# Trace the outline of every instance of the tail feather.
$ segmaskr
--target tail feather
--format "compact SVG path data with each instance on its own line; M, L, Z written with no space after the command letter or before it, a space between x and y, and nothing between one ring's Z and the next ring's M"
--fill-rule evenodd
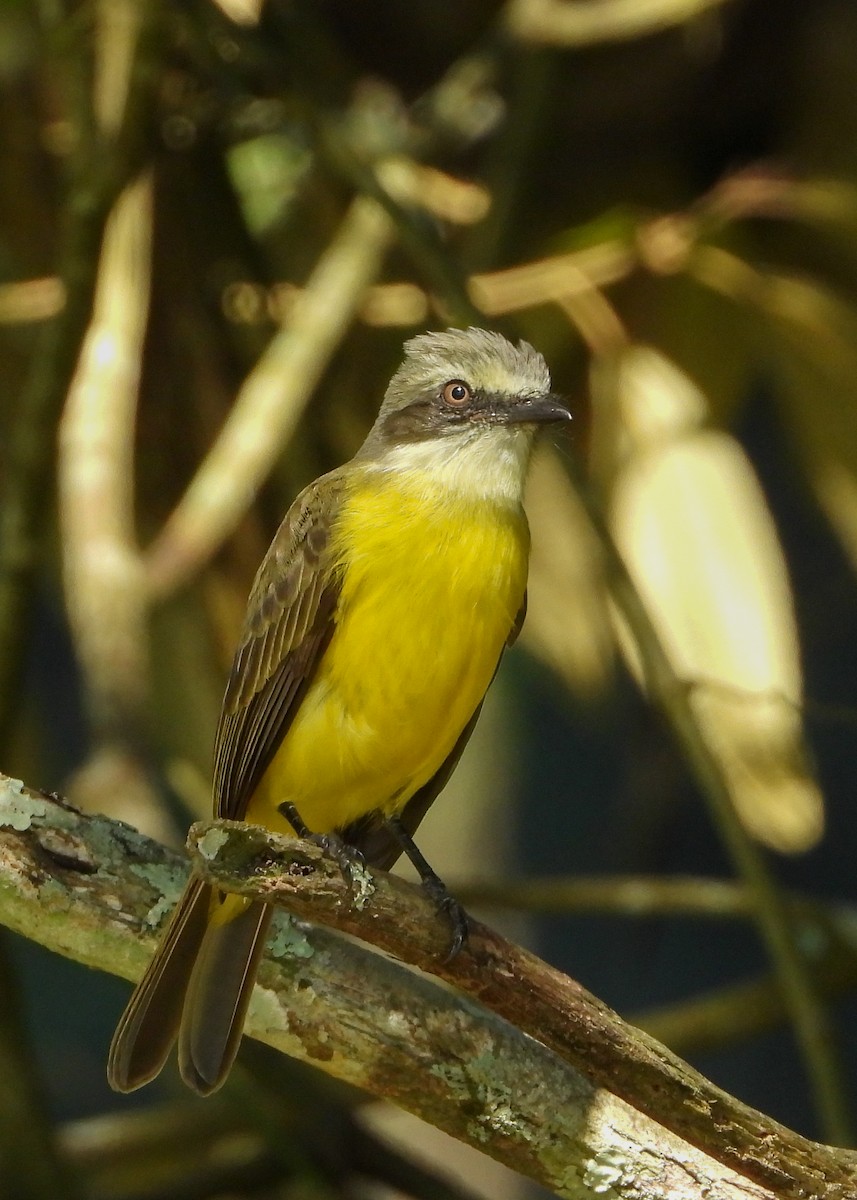
M257 903L244 905L224 923L211 919L215 901L212 886L192 878L185 888L158 949L128 1003L115 1032L108 1057L108 1081L115 1091L128 1092L141 1087L160 1073L178 1037L180 1070L185 1081L200 1094L209 1094L222 1084L235 1058L270 918L269 906Z
M161 1070L175 1041L182 1018L185 995L198 953L205 937L211 900L211 887L198 880L191 878L185 889L159 947L142 978L135 989L118 1025L111 1044L108 1061L108 1080L114 1091L127 1092L140 1087L155 1077Z
M207 927L187 989L179 1034L179 1067L184 1082L205 1096L221 1086L235 1059L271 915L270 906L252 902L225 923L211 922Z

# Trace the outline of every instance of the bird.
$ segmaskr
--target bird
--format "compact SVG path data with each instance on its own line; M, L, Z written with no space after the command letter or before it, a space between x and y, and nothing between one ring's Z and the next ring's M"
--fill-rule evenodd
M497 332L472 327L419 334L407 341L371 430L353 459L309 484L291 504L256 575L224 697L214 743L213 806L215 817L247 821L292 836L317 838L347 867L355 857L386 871L404 851L451 924L451 955L467 939L466 915L421 854L412 836L461 757L505 648L515 641L526 612L529 529L523 506L524 484L538 427L571 419L570 410L553 391L544 357L525 341L513 344ZM224 892L191 875L155 953L117 1025L108 1056L108 1082L117 1091L132 1091L158 1075L177 1041L180 1076L190 1088L205 1096L222 1085L236 1056L271 914L270 905Z

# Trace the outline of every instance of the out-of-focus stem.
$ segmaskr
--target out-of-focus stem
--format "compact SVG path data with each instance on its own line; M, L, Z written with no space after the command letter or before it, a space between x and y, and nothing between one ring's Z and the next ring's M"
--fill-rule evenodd
M727 0L576 0L575 4L559 0L510 0L505 13L505 24L510 34L522 40L547 45L575 47L614 41L629 40L658 32L692 20L724 4Z
M11 282L0 285L0 324L21 324L40 321L54 317L61 312L65 302L64 290L61 281L55 276Z
M761 851L748 835L737 816L721 768L702 737L688 701L687 688L677 677L586 480L578 476L577 485L602 544L611 590L637 645L650 695L666 717L709 804L718 831L737 870L753 893L756 920L774 968L807 1070L824 1136L833 1144L850 1145L851 1123L847 1094L827 1014L797 944L796 932L788 907Z
M101 130L96 113L98 105L89 71L88 39L80 38L56 73L69 90L69 115L77 138L69 163L57 262L58 292L66 301L53 320L40 331L29 375L15 406L15 421L4 449L3 490L0 500L0 745L5 741L22 702L19 685L33 605L33 586L39 564L42 529L52 496L56 427L92 311L102 239L107 216L137 154L143 123L140 118L152 79L140 62L152 53L152 32L157 4L135 5L148 33L145 42L133 39L127 60L128 91L117 101L115 119ZM0 1171L4 1196L31 1200L75 1196L76 1190L56 1157L37 1084L36 1066L28 1050L12 993L11 968L0 964L0 1052L5 1113L0 1114L0 1125L9 1139L7 1161Z
M117 199L104 234L91 320L70 387L60 429L58 473L59 510L66 603L96 748L71 785L77 801L87 807L105 808L166 838L171 830L161 817L140 757L149 672L146 598L134 521L134 430L150 290L152 223L152 179L147 175L128 185ZM92 89L97 138L117 138L131 92L143 11L136 0L102 0L95 6L95 66Z
M704 995L687 998L676 1003L629 1016L631 1022L682 1055L694 1055L726 1046L733 1047L745 1039L754 1037L780 1025L789 1018L776 975L771 974L760 978L723 987ZM830 943L812 963L813 975L823 995L831 999L852 991L857 981L857 962L847 943Z
M74 46L61 66L69 70L59 73L67 85L78 142L69 162L56 273L66 302L61 312L40 331L29 375L15 406L15 417L3 455L0 506L0 745L5 741L19 708L19 685L32 606L32 587L39 561L41 532L53 489L50 483L57 422L91 316L102 238L107 217L137 157L146 126L144 114L152 83L152 57L156 53L159 4L149 0L136 6L139 22L135 51L128 67L128 93L118 108L121 117L109 132L99 130L85 45Z
M632 248L619 240L604 242L584 249L533 261L500 271L474 275L469 282L470 295L485 315L490 316L503 314L591 292L593 288L605 286L626 277L639 261Z
M451 891L467 905L531 912L614 916L622 920L685 919L693 921L753 920L757 911L753 890L743 881L692 877L631 876L565 877L451 884ZM629 1017L630 1022L685 1056L758 1034L788 1020L789 1014L776 975L722 987L713 992ZM857 956L853 951L853 909L790 893L785 897L793 921L800 922L801 934L814 949L809 960L814 979L825 997L833 997L853 989L857 980Z
M584 877L586 876L508 880L495 884L484 882L454 886L454 894L472 904L534 912L603 914L646 920L664 917L722 920L746 919L753 916L755 910L753 893L744 881L687 876L662 877L642 875ZM827 907L804 898L789 896L789 904L793 909L811 919L829 916Z
M128 187L116 203L105 234L93 313L61 422L58 473L59 504L66 602L95 731L103 737L125 732L139 720L148 675L145 602L141 566L134 535L133 449L138 385L149 298L151 239L151 180L147 175Z
M560 298L558 302L572 324L595 355L605 355L615 351L629 340L616 310L601 290L593 286L588 287L576 286L565 296ZM574 275L570 272L575 285Z
M562 68L560 56L550 51L528 47L515 54L509 64L508 96L505 118L488 147L483 178L492 198L486 218L477 225L465 243L464 252L465 263L472 270L506 259L510 241L517 236L521 204L530 176L529 166L541 151L541 144L549 125L547 114L556 86L557 76Z
M598 293L599 302L608 303L601 289L626 277L634 268L638 261L631 249L614 240L588 248L526 263L498 271L473 274L468 278L468 295L479 311L471 316L484 323L486 317L501 316L550 303L557 303L569 310L576 325L581 310L577 304L592 304L593 293ZM428 292L417 283L402 281L371 286L357 315L370 324L411 325L426 318L430 300ZM614 311L611 331L599 317L599 329L617 335L609 340L611 344L622 338L622 330ZM275 286L291 298L300 299L303 289L288 284ZM277 305L276 290L269 297L270 304ZM2 317L3 292L0 288L0 321Z
M372 199L357 197L286 320L244 382L225 425L176 508L145 554L146 581L150 597L161 598L186 583L235 527L291 435L317 383L359 307L368 286L375 280L393 233L390 220Z
M42 331L34 356L31 371L16 405L16 416L4 454L4 475L0 509L0 745L4 742L20 707L18 685L31 613L32 585L38 563L41 532L52 489L46 483L50 477L56 424L90 315L103 227L110 207L110 195L82 182L69 200L59 273L68 299L62 313Z
M320 148L329 164L364 196L373 200L384 210L393 224L399 241L444 309L447 317L452 323L465 325L477 323L481 315L469 296L463 274L458 270L453 257L445 249L431 218L422 209L399 202L381 181L378 171L361 161L336 120L322 120L317 131Z

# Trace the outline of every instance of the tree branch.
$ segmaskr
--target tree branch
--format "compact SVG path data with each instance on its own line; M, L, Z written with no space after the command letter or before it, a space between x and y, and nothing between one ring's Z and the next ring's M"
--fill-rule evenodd
M281 839L253 827L219 822L194 828L194 862L231 889L257 894L349 931L458 985L458 994L333 932L279 913L252 1007L247 1032L292 1055L396 1103L530 1176L564 1197L601 1185L621 1200L723 1198L846 1200L857 1189L857 1160L853 1154L813 1144L743 1106L620 1019L571 980L477 924L469 946L453 964L441 964L448 933L419 889L380 873L359 875L351 893L337 871L313 846ZM119 823L79 814L58 798L37 793L0 774L0 921L69 958L131 979L139 977L153 948L156 932L185 876L182 858Z
M451 963L444 962L449 930L433 916L427 897L397 877L367 873L351 895L336 866L318 850L246 825L221 821L193 826L188 844L196 871L229 890L287 905L298 917L323 921L452 984L551 1049L566 1062L641 1111L651 1114L675 1133L783 1196L836 1195L818 1187L816 1160L818 1148L727 1095L655 1041L630 1026L579 985L523 949L507 942L485 926L473 923L468 947ZM795 1175L793 1186L783 1186L783 1175ZM821 1151L842 1164L838 1153ZM857 1157L850 1162L850 1171L857 1171Z

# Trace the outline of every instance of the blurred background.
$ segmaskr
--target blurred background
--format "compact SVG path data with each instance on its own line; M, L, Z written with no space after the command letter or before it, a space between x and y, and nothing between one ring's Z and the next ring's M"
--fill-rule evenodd
M503 667L460 771L425 821L419 844L438 871L484 918L511 932L742 1099L815 1139L854 1145L857 1084L855 887L857 731L857 8L848 0L506 0L410 0L186 0L7 0L0 8L0 769L178 845L189 820L208 812L209 747L251 577L286 507L303 484L352 455L366 433L407 337L426 328L481 322L536 344L576 413L572 428L537 453L528 502L533 540L528 626ZM520 1194L521 1181L492 1176L475 1153L460 1160L425 1127L390 1116L255 1046L216 1101L189 1100L172 1076L128 1100L107 1091L105 1049L129 989L8 934L0 940L0 1161L13 1197L415 1196ZM444 1157L445 1184L417 1165Z

